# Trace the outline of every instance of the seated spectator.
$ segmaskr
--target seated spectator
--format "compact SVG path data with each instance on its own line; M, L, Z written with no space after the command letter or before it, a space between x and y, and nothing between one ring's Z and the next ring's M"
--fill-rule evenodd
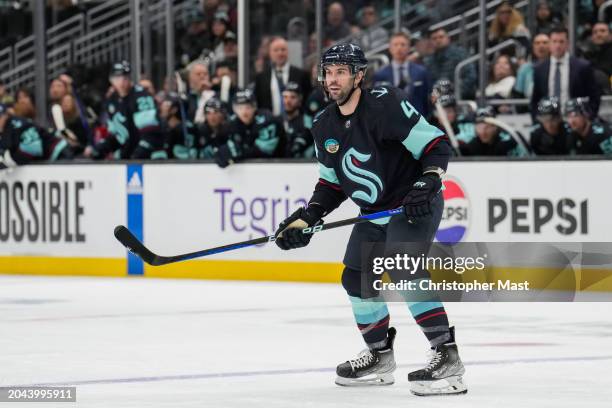
M339 2L333 2L328 6L327 13L326 23L324 26L323 42L325 47L329 46L338 41L349 36L356 31L350 25L345 19L345 13L344 6Z
M548 0L540 0L537 5L536 10L536 23L535 34L543 33L547 34L555 27L561 24L563 19L560 13L554 11L551 5Z
M223 47L224 61L230 60L238 58L238 54L237 39L236 34L228 30L225 35L223 42Z
M432 42L428 36L422 36L418 33L411 36L411 50L408 59L411 62L417 63L425 66L425 60L433 54L434 50Z
M216 150L214 156L215 160L220 167L226 167L231 164L245 159L256 158L277 157L281 156L281 141L284 137L283 132L283 127L278 118L272 116L269 111L258 109L254 94L249 90L237 91L234 98L232 107L235 114L234 118L229 121L228 130L228 140Z
M583 98L575 98L568 101L565 107L567 121L572 131L573 143L572 150L577 154L601 154L612 155L612 128L609 123L605 122L598 118L592 119L594 117L590 111L590 104Z
M284 157L297 158L311 158L315 156L314 151L313 138L310 132L312 126L312 122L308 117L301 113L303 94L298 84L293 82L289 82L286 87L283 93L284 113L282 117L286 139Z
M73 153L69 146L63 138L54 135L50 133L45 129L36 125L31 120L12 114L6 105L0 103L0 171L10 168L30 163L34 161L69 159L73 158Z
M512 6L508 1L505 1L500 4L496 10L496 14L489 30L489 47L496 45L510 39L516 39L523 44L526 49L528 48L530 35L529 31L524 24L524 19L521 13Z
M208 67L206 63L200 60L196 60L187 66L188 75L187 110L187 115L190 121L194 123L201 123L204 121L203 112L203 107L206 101L215 95L215 93L212 89Z
M518 145L516 141L506 132L488 120L495 117L495 111L491 106L479 109L476 114L476 137L468 143L460 145L462 154L472 156L506 156L523 157L528 154L522 146Z
M360 27L362 31L359 37L359 43L364 50L370 50L381 46L387 43L389 39L387 31L382 27L374 27L378 22L378 14L374 5L368 4L361 8L362 9L358 12L358 16L360 23Z
M571 130L568 124L564 122L561 113L561 108L558 101L555 97L548 97L543 99L538 103L537 110L537 122L531 131L530 142L533 150L536 155L566 155L570 153L570 146L571 140L570 136Z
M601 22L599 22L593 25L589 42L584 52L584 58L590 61L594 69L601 71L608 79L612 74L612 38L608 24Z
M430 32L429 36L434 48L434 53L425 59L425 65L429 71L432 81L436 81L443 78L454 80L455 76L455 69L458 64L470 56L468 52L462 47L452 44L447 32L444 28L439 28ZM461 72L461 92L460 94L462 98L471 99L475 94L477 78L476 68L472 63L463 68Z
M274 116L278 116L282 114L283 104L282 92L288 82L297 82L304 91L308 94L312 90L308 73L299 68L289 64L289 52L287 41L281 37L276 37L270 43L269 51L270 67L256 76L254 90L258 107L272 111Z
M191 19L186 32L178 41L178 48L180 55L179 59L183 65L187 65L189 61L199 58L203 50L211 48L210 36L208 31L210 27L207 23L205 16L200 12L195 12Z
M557 96L561 107L570 99L580 97L589 97L590 113L597 117L599 110L601 92L597 85L591 64L588 61L569 55L569 36L566 28L555 28L550 35L550 57L534 67L534 86L531 98L531 107L532 117L537 111L537 103L546 96Z
M225 59L224 46L225 35L229 32L230 22L229 17L225 11L219 11L215 14L212 25L211 45L214 56L215 61L222 61Z
M62 110L66 127L65 131L60 133L70 145L75 154L79 154L83 152L89 141L89 127L86 126L81 119L76 99L71 93L66 93L59 102Z
M375 73L373 77L374 84L389 84L405 91L408 95L409 102L416 108L418 112L425 116L429 115L429 95L432 87L430 76L426 68L419 64L408 62L408 56L410 52L410 37L405 32L398 32L391 36L389 47L389 52L391 55L392 62Z
M213 97L208 100L205 105L205 122L198 127L200 152L199 153L200 158L210 159L214 158L216 150L227 142L227 111L224 103L220 99Z
M484 91L487 98L502 99L506 99L511 97L516 79L515 74L515 69L511 61L509 56L501 54L496 58L492 68L489 84Z
M521 97L530 98L533 92L534 70L535 65L546 60L550 55L550 39L548 35L543 33L539 33L533 39L531 60L525 62L519 67L514 88L517 97Z
M15 103L12 109L13 109L15 116L29 119L33 121L36 119L36 113L33 95L31 91L25 88L22 88L17 91Z
M70 93L70 88L68 84L58 77L53 79L52 79L50 84L49 91L49 100L51 104L56 104L61 103L62 98L66 95Z

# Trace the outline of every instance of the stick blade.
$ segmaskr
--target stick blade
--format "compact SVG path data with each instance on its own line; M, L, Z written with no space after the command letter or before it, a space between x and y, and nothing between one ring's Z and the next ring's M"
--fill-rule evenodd
M151 265L155 265L155 263L157 256L145 247L129 230L129 229L122 225L118 225L114 230L114 234L117 240L123 245L130 251L142 259L142 260Z

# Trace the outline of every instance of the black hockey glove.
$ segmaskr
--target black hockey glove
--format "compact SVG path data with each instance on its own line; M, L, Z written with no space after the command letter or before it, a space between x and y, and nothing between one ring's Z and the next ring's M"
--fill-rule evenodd
M441 190L442 182L439 176L435 174L428 173L423 175L417 180L404 198L402 203L404 207L405 214L410 221L417 221L432 214L431 203L436 194Z
M275 241L278 247L284 250L294 249L303 247L309 244L313 234L311 233L304 234L302 231L304 228L322 225L323 221L321 218L323 214L323 210L319 210L319 207L310 207L306 208L302 207L297 210L281 223L275 234L276 239Z
M215 161L222 169L234 163L237 158L239 154L236 146L233 141L229 140L227 143L221 146L215 151L214 156Z

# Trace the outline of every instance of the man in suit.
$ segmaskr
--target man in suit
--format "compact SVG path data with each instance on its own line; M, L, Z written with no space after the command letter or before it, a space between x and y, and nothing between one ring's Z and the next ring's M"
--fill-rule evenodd
M569 37L567 28L554 28L550 34L550 57L534 67L534 87L531 99L531 107L532 117L537 111L537 104L544 97L556 97L560 102L563 107L568 100L579 97L588 97L592 115L596 117L599 109L601 93L596 84L593 69L589 61L569 55Z
M429 112L429 94L431 93L432 85L430 76L426 68L419 64L411 62L407 59L410 53L410 39L409 35L403 32L399 32L392 35L389 45L389 52L391 56L392 62L375 73L373 79L374 85L379 84L387 83L404 90L408 95L409 102L424 116L428 116Z
M283 113L283 98L282 94L287 83L292 82L298 83L305 94L309 94L312 87L308 73L296 67L292 66L288 63L288 48L287 41L281 37L277 37L272 39L269 45L269 51L270 67L255 77L255 94L258 108L272 111L273 115L278 116Z

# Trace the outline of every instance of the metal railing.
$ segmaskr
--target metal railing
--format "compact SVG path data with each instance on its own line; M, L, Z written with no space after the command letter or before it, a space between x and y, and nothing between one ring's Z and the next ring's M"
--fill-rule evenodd
M608 8L612 6L612 0L608 0L602 4L599 9L598 14L598 20L602 22L606 21L605 20L605 13Z
M462 80L461 75L461 71L464 67L477 61L480 59L480 55L476 54L461 61L455 68L454 74L455 96L457 101L461 100ZM499 51L506 48L513 46L517 48L525 48L518 40L514 39L509 39L497 45L487 49L485 52L487 56L494 54ZM485 73L481 72L480 75L485 75Z
M1 50L0 51L0 72L4 72L9 70L12 69L13 65L13 52L11 47L7 47Z

